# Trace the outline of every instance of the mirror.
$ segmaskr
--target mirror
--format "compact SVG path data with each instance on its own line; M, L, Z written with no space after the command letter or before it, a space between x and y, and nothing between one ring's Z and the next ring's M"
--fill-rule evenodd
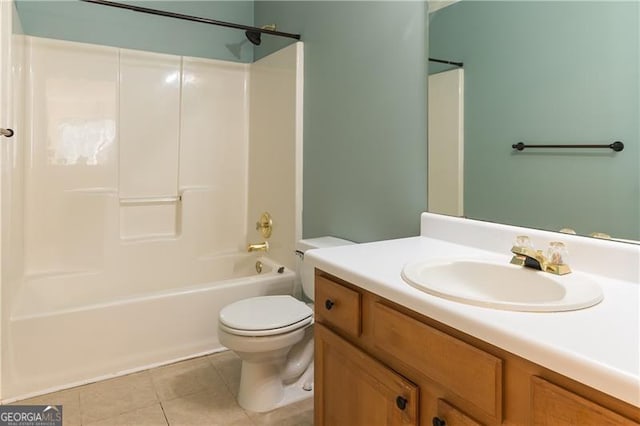
M640 240L640 134L639 39L640 3L611 1L489 1L461 0L429 13L429 57L464 63L464 217L557 231L569 227L583 236L598 232L623 240ZM541 148L518 151L511 146L521 141L527 144L608 144L622 140L625 149L619 153L606 148ZM428 74L433 75L456 67L430 61ZM430 110L440 105L430 101Z

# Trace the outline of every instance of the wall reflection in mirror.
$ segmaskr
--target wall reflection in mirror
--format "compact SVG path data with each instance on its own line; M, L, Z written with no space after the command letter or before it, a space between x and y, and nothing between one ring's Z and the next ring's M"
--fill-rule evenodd
M570 228L581 234L603 233L619 239L640 240L639 64L640 60L639 32L640 6L639 2L597 1L540 2L534 1L471 1L462 0L431 13L429 20L429 57L464 62L464 215L471 218L552 230ZM530 144L607 144L623 140L624 150L618 153L608 149L542 149L515 151L511 145L521 141ZM430 76L455 67L431 62L429 66ZM439 107L430 101L429 109Z

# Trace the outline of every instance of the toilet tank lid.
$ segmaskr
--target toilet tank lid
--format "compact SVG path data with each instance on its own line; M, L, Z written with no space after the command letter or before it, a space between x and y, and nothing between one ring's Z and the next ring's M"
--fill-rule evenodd
M299 240L296 246L296 249L304 253L307 249L324 248L333 247L356 244L355 242L331 236L325 236L321 237L306 239Z

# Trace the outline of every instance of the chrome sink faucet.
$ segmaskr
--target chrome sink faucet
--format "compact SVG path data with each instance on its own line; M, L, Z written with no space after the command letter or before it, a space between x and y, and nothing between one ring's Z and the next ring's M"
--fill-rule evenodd
M514 255L511 260L511 264L528 267L534 269L559 275L564 275L572 272L570 267L565 263L568 253L565 245L561 242L550 242L549 246L545 255L542 250L536 250L533 246L528 236L518 236L515 243L511 249L511 251Z

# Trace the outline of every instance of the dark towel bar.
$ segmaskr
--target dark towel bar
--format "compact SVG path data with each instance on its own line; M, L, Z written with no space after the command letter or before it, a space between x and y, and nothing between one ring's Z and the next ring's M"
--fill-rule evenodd
M610 144L593 145L585 144L572 145L552 144L530 145L520 142L512 145L512 148L522 152L526 148L606 148L611 149L616 152L621 152L624 148L624 144L620 141L616 141Z

